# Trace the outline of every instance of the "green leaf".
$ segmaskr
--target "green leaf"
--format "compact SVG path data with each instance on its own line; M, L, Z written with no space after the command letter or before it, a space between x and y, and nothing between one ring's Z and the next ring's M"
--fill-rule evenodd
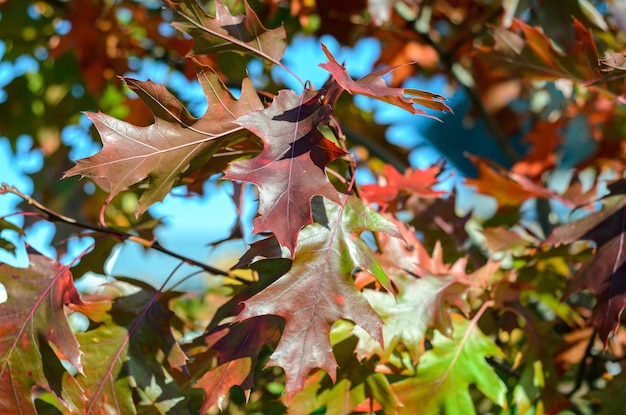
M420 358L415 376L391 385L404 406L400 411L401 414L413 414L428 415L441 413L443 409L447 415L466 415L477 414L469 389L470 385L474 385L491 400L502 408L507 408L506 386L485 359L491 356L503 356L502 351L486 336L477 328L473 321L468 321L459 315L453 315L454 329L454 336L452 340L436 332L432 344L432 349L428 351Z
M387 360L400 343L404 344L415 363L424 351L424 336L428 327L434 327L447 334L452 331L449 313L452 305L459 302L464 302L464 295L468 287L457 282L454 276L437 276L426 274L419 278L399 274L394 277L394 283L398 290L397 298L388 293L371 290L364 290L364 294L372 306L381 317L383 322L384 351L367 336L364 336L359 328L355 326L355 332L361 340L359 351L367 353L380 353L383 360Z
M353 335L333 345L333 350L339 366L337 382L333 385L328 376L322 372L318 372L307 379L305 388L295 395L288 408L288 415L303 415L308 414L320 407L326 407L326 415L337 415L374 410L382 410L384 414L396 414L401 404L391 387L387 378L384 374L376 372L375 368L378 361L376 357L367 360L359 361L354 353L357 340Z
M104 293L113 301L101 300L78 309L93 321L101 324L94 329L80 334L79 339L85 339L84 358L90 362L90 372L85 372L87 376L76 376L76 380L88 399L84 412L91 413L97 411L106 412L111 405L121 405L114 408L114 413L135 413L132 398L134 391L140 396L144 404L149 402L156 410L171 406L200 408L201 402L191 389L184 390L177 381L186 370L187 357L172 335L173 313L164 305L176 294L164 294L158 300L153 297L160 294L144 284L129 284L117 281L106 286ZM150 401L150 396L154 397L156 389L160 390L156 400Z
M112 324L106 324L84 333L77 333L77 338L81 345L85 374L74 377L69 373L65 375L63 383L65 391L73 401L77 401L81 393L88 398L81 406L81 412L87 413L106 412L129 414L137 414L132 396L132 387L135 383L134 379L125 372L124 365L128 363L128 345L123 345L127 334L126 328Z

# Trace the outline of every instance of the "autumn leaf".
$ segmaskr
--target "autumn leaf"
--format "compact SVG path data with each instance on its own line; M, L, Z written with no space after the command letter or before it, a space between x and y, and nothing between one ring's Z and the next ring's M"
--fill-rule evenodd
M615 334L620 326L620 317L626 305L626 266L623 252L625 223L624 210L624 195L617 194L605 197L603 209L586 216L570 224L563 225L556 228L543 244L547 246L574 242L580 240L594 240L598 246L597 250L594 256L584 263L568 282L564 297L583 290L587 289L595 295L597 299L590 321L598 330L599 335L606 345L611 334Z
M106 324L83 333L77 333L77 338L81 345L81 349L84 353L83 361L85 369L85 374L74 377L67 373L64 376L63 383L65 392L74 402L82 394L88 399L79 406L81 413L94 413L108 410L117 413L135 413L135 406L132 395L134 379L130 376L124 376L123 366L128 362L128 348L124 346L124 340L127 334L126 328L112 324Z
M130 408L136 408L132 396L135 392L143 398L140 405L164 408L188 404L191 398L185 394L179 384L170 380L186 372L187 357L172 334L173 313L156 298L157 292L147 284L127 279L121 279L106 285L98 296L99 301L86 303L83 307L74 307L94 322L93 329L77 334L78 340L84 343L90 359L85 362L85 375L65 375L64 380L68 394L76 395L79 388L87 398L81 411L88 414L115 408L115 413L128 413ZM160 300L167 304L168 298L175 298L178 294L168 293Z
M302 97L292 91L282 90L267 109L248 113L238 118L237 122L261 138L265 144L263 150L256 158L233 162L223 178L254 183L259 188L259 216L254 221L254 232L272 231L280 243L294 253L300 228L312 222L310 201L313 196L319 195L340 204L339 194L326 176L325 165L337 158L342 156L346 153L323 136L316 127L328 118L332 109L327 105L320 105L318 93L307 90Z
M233 16L225 5L219 0L215 2L216 12L216 17L209 16L199 3L195 0L186 0L181 2L173 0L166 0L170 7L175 10L179 19L172 25L183 32L188 33L194 40L194 44L191 54L196 55L210 54L228 51L235 51L252 54L276 63L280 60L284 53L286 46L286 33L284 27L269 30L264 27L256 14L246 1L244 1L246 14Z
M36 414L32 393L36 386L52 392L53 385L60 381L48 377L50 365L58 365L59 359L67 361L79 372L83 372L79 344L71 329L63 307L70 304L83 305L82 301L75 287L69 269L29 248L29 268L15 268L6 264L0 264L0 281L5 287L8 298L0 307L0 413L12 413L17 408L21 408L21 413ZM39 350L49 346L56 348L56 361L43 360Z
M560 131L564 124L564 121L550 122L541 120L536 122L532 130L524 137L524 141L532 146L528 154L521 160L515 163L511 169L514 173L527 176L533 179L539 179L542 173L555 167L557 158L556 150L562 139Z
M357 340L354 335L333 343L333 352L337 359L338 366L337 381L334 385L330 385L330 380L327 374L321 371L314 374L306 380L304 389L295 395L289 403L287 410L287 415L309 415L317 409L323 407L327 407L326 414L331 415L337 415L349 413L369 413L382 410L383 414L396 414L401 404L392 389L386 376L375 371L374 367L378 361L376 357L359 360L354 352ZM348 322L343 324L348 327Z
M458 315L454 315L454 338L450 339L436 332L432 342L432 349L426 352L420 359L416 375L393 384L392 387L404 405L399 414L411 414L418 413L422 415L439 414L443 409L447 415L466 415L477 414L469 388L473 384L491 400L502 408L507 409L507 387L485 359L492 356L503 356L502 351L486 336L477 328L475 323L466 320Z
M583 264L581 268L577 271L569 282L566 292L564 296L587 289L593 293L597 299L590 321L598 330L599 337L607 344L611 334L615 334L620 326L620 317L626 307L626 259L623 255L624 233L621 233L599 248L593 257Z
M273 314L285 318L285 327L280 342L271 357L268 366L280 366L286 370L286 392L288 399L303 388L306 377L313 368L322 368L335 382L337 364L332 352L329 336L330 328L338 319L347 319L359 325L377 341L382 344L382 321L354 285L352 274L357 267L368 270L377 276L385 285L386 276L378 264L369 248L355 235L365 230L399 235L394 225L365 206L357 199L349 198L344 207L326 200L317 199L315 217L317 221L301 230L293 264L290 271L267 288L244 303L244 310L237 316L238 321L262 315Z
M491 162L484 158L472 155L466 155L474 164L478 170L478 178L465 178L466 184L475 188L478 193L489 195L495 198L498 203L499 207L516 206L520 205L529 198L551 196L551 192L538 186L535 188L531 186L524 186L512 178L510 174L497 167Z
M104 148L93 156L79 160L76 165L64 174L64 178L79 174L93 178L110 192L111 198L132 185L142 183L141 196L138 202L137 215L144 212L154 203L162 200L179 178L193 166L207 163L217 151L246 135L246 131L234 122L242 114L264 108L250 80L244 78L240 99L236 100L212 69L198 64L196 68L198 78L208 101L208 108L201 118L194 118L174 96L162 85L125 78L128 85L148 106L154 114L156 122L146 127L139 127L100 113L88 113L87 115L100 133ZM217 166L217 171L223 164L222 160Z
M602 201L603 205L601 209L571 223L556 227L546 240L541 244L548 246L573 243L579 240L594 240L599 246L604 244L623 232L624 196L619 194L606 196Z
M600 70L598 53L595 42L591 33L580 21L573 19L573 31L574 37L573 48L565 53L559 50L552 44L551 39L538 28L529 25L516 18L509 29L499 27L493 29L494 46L483 45L479 49L478 56L487 60L492 66L492 71L508 71L510 77L511 72L527 79L534 78L552 80L562 78L586 81L594 81L602 77Z
M206 397L200 412L205 413L214 405L224 410L222 403L232 387L236 385L241 386L247 399L253 386L253 377L260 350L264 345L277 345L280 335L280 320L274 316L260 316L229 325L221 326L208 333L205 340L208 348L218 353L218 360L219 366L204 373L200 379L196 382L195 387L200 387L205 391Z
M468 287L457 282L455 277L450 275L437 276L428 274L418 278L407 275L402 276L396 275L393 280L398 290L397 300L393 295L368 289L364 290L364 294L374 309L381 317L384 323L383 327L384 349L372 348L372 342L367 340L363 335L359 334L360 338L365 340L359 350L362 355L374 352L380 353L383 361L387 361L398 345L403 343L415 363L424 352L424 337L428 328L433 327L439 328L442 333L451 334L452 327L449 314L452 305L464 301L463 297Z
M328 71L337 83L345 90L352 94L358 94L370 97L393 105L403 109L413 114L418 114L437 119L436 117L430 115L423 110L414 107L415 104L439 111L452 111L444 102L446 97L436 94L411 88L395 88L387 86L383 77L397 68L395 67L388 68L371 73L357 80L352 79L345 68L340 64L336 60L324 44L322 43L322 48L329 61L318 66Z
M398 198L401 193L412 194L425 198L429 198L440 197L447 192L432 189L433 186L439 183L438 177L442 170L442 165L435 165L425 169L413 169L409 168L402 174L389 164L385 164L384 173L385 182L381 184L367 184L360 187L364 197L371 203L376 203L383 207L388 205Z
M383 330L384 348L382 348L365 335L359 327L354 327L354 332L360 339L358 353L363 357L373 353L379 354L383 362L388 361L401 343L404 346L415 364L424 351L424 336L430 327L437 329L446 336L451 336L453 328L450 313L455 309L464 313L469 313L469 306L465 298L468 288L468 281L475 279L465 273L467 261L464 257L453 264L444 264L442 247L438 242L430 256L416 236L414 230L396 222L398 228L402 234L404 241L382 234L379 238L383 247L384 255L378 255L382 267L392 280L397 290L397 296L370 289L364 289L363 293L384 322Z

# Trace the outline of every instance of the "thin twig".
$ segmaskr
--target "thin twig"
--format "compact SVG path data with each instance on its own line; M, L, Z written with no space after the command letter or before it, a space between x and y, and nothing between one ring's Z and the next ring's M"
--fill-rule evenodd
M572 390L565 395L570 399L581 387L586 373L587 365L587 359L590 355L597 335L597 330L594 330L590 337L586 348L583 356L579 364L575 384Z
M350 160L348 161L350 177L352 178L349 188L346 190L349 195L350 191L354 191L355 196L362 199L362 195L360 189L356 180L356 162L348 150L345 143L345 138L346 138L343 134L337 121L332 117L332 123L329 123L329 128L331 128L338 139L339 147L344 151L350 156ZM377 250L381 255L384 251L383 246L376 232L372 232L372 233Z
M145 247L154 249L160 252L189 264L196 266L210 273L227 277L238 281L245 284L249 284L251 282L232 273L192 259L172 251L164 247L156 240L148 240L135 235L106 226L100 226L78 221L76 219L62 215L48 208L30 196L23 193L16 188L5 183L0 186L0 194L12 193L21 198L29 204L45 214L45 220L52 222L60 222L84 229L106 234L115 238L121 241L131 241L140 244Z

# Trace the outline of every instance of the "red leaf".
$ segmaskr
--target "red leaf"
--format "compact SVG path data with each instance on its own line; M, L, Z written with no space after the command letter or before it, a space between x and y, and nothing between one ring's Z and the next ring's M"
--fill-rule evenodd
M77 370L82 373L79 345L70 327L63 306L70 304L83 305L80 297L73 283L72 275L67 267L62 266L53 260L31 251L29 255L29 269L15 268L5 264L0 264L0 281L6 289L8 297L7 301L0 305L0 413L13 413L16 408L21 408L22 413L35 413L32 397L34 385L51 391L51 383L59 381L46 378L46 368L54 363L43 360L39 350L42 342L46 345L50 344L56 347L58 357L69 362Z
M305 227L300 234L293 264L290 271L267 288L244 303L244 308L236 320L241 320L268 314L277 315L285 319L285 328L279 344L267 365L283 367L286 373L286 393L288 399L303 388L308 373L315 368L322 368L335 382L337 364L332 352L329 336L331 326L339 319L351 320L365 330L377 341L382 344L382 321L355 286L351 275L356 268L365 268L384 281L386 277L370 250L360 239L352 236L365 230L382 231L399 236L395 226L362 204L356 199L350 198L345 207L323 200L323 206L316 205L316 223Z
M293 91L281 90L270 107L264 110L251 112L240 117L237 122L260 137L264 143L264 150L255 158L232 163L224 178L254 183L259 189L259 215L254 222L254 232L272 231L280 243L294 253L300 228L312 222L310 200L316 194L338 203L340 202L339 195L326 176L325 167L328 163L346 153L322 135L317 126L329 117L331 109L329 105L320 105L318 92L306 91L304 96L297 96Z
M597 297L597 303L593 310L591 321L596 327L599 335L606 345L610 335L616 333L620 324L620 317L626 305L626 273L624 251L625 211L623 194L608 196L603 209L582 218L574 223L557 227L543 245L570 243L580 240L594 240L599 248L593 257L583 264L569 282L564 296L587 289Z
M344 67L339 64L323 43L320 45L330 62L328 62L318 65L328 71L340 86L351 94L358 94L367 96L399 107L413 114L420 114L431 118L438 119L428 114L423 110L415 108L414 103L438 111L453 111L444 103L445 97L437 94L410 88L395 88L387 86L383 77L399 67L394 67L388 68L371 73L355 81L350 76Z
M435 165L423 170L407 168L403 176L392 165L386 164L384 168L384 175L386 179L386 184L382 185L374 184L362 185L361 189L365 198L372 203L377 203L381 206L385 206L395 200L400 192L404 192L426 198L431 197L439 197L447 192L434 190L431 187L439 182L437 176L441 173L442 167L439 165Z
M200 119L194 118L174 96L162 85L126 78L126 82L152 110L155 116L155 123L145 127L138 127L100 113L87 114L99 132L103 142L103 149L93 156L79 160L75 166L64 174L63 178L79 174L99 179L99 184L110 189L112 198L127 187L143 182L147 182L138 203L137 215L141 214L152 204L162 200L174 184L191 166L206 163L214 153L245 134L243 129L234 122L236 118L250 111L262 109L263 106L249 78L243 81L240 100L235 99L213 70L209 67L197 65L196 70L208 102L208 109Z
M248 377L254 368L249 357L229 361L212 370L208 371L196 382L196 386L200 387L205 390L206 396L202 407L200 413L206 413L213 406L218 406L222 411L224 398L227 396L232 386L239 385Z
M533 179L538 179L543 172L553 168L556 164L556 149L562 140L559 131L564 126L564 121L551 122L540 120L534 124L533 129L525 136L524 141L532 145L530 152L521 160L516 163L511 169L514 173L528 176Z
M221 404L231 387L237 385L241 386L247 398L253 386L253 376L260 349L265 345L274 345L278 342L280 335L278 318L273 316L261 316L230 325L218 327L206 336L206 340L209 347L218 352L219 366L203 375L195 385L205 390L206 397L200 413L206 413L210 407L215 405L223 409Z
M494 197L497 201L500 207L509 206L518 206L528 199L536 197L551 197L555 196L552 192L538 185L526 178L506 171L500 168L488 160L474 155L467 156L473 162L478 170L478 176L476 179L468 178L465 180L467 185L475 187L477 192Z

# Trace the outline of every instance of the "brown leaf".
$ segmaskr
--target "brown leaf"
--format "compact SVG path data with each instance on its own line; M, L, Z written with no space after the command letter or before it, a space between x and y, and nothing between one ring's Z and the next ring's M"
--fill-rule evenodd
M260 349L265 345L276 345L280 337L280 320L274 316L261 316L230 325L217 327L206 336L207 345L213 350L217 351L219 366L205 373L197 382L195 386L200 387L205 390L206 396L200 413L206 413L212 405L223 409L222 402L232 386L239 385L248 398L253 385L253 376Z
M100 133L103 143L103 149L95 155L78 161L76 166L65 173L63 177L78 175L95 178L99 183L110 190L111 198L131 186L143 182L146 186L140 190L142 194L138 203L137 216L154 203L162 200L179 178L196 165L206 164L216 152L247 135L244 129L234 123L238 117L250 111L262 109L263 107L249 78L243 81L240 99L236 100L211 68L197 65L196 70L208 102L207 112L200 118L194 118L174 96L162 85L125 78L127 83L151 109L155 117L154 123L146 127L138 127L100 113L87 113ZM220 164L211 163L207 164L219 172L224 161L220 158Z
M286 33L284 27L269 30L264 27L256 14L246 1L244 1L246 14L233 16L225 5L220 0L216 1L216 17L209 16L197 0L186 0L181 2L172 0L165 0L178 16L178 21L172 24L178 29L192 36L194 40L194 44L191 54L196 55L212 54L227 51L235 51L254 54L260 57L276 62L280 61L286 47Z

